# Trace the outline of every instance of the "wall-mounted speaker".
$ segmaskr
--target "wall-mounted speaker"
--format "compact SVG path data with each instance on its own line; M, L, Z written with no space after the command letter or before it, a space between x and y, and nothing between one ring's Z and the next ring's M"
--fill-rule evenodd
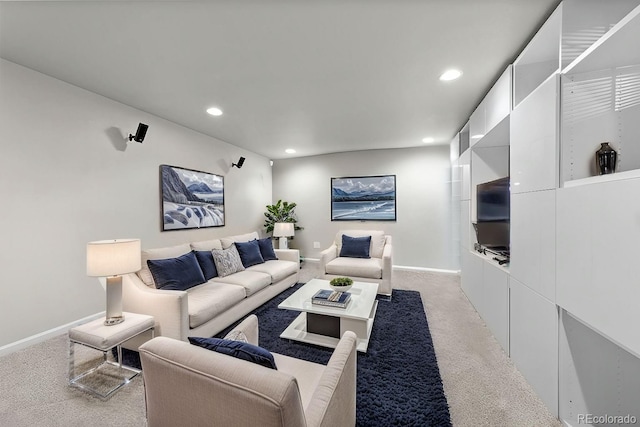
M245 159L244 157L240 157L237 164L236 163L232 163L232 167L242 168L241 167L243 166Z
M135 140L137 142L142 143L146 135L148 129L148 125L141 123L139 123L137 130L135 135L129 135L129 141Z

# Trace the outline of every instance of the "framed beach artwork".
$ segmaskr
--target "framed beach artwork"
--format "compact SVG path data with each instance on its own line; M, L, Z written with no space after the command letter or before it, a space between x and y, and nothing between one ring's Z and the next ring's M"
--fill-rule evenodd
M162 202L162 230L164 231L225 226L224 208L224 177L220 175L168 165L160 165L160 178Z
M391 175L377 176L351 177L331 178L331 221L396 221L396 175Z

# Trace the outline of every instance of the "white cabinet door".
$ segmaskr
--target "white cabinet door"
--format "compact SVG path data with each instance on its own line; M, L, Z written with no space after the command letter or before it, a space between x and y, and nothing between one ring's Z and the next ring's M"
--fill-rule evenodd
M483 301L482 305L483 311L481 315L485 321L487 326L500 344L507 355L509 354L509 274L490 260L485 260L483 274Z
M510 356L517 367L533 388L552 414L557 416L558 412L558 318L556 305L535 292L512 277L510 281Z
M559 76L556 75L546 81L514 109L510 117L510 161L511 189L512 193L517 193L553 189L558 187L559 166L558 155L558 104Z
M509 271L513 277L551 301L555 302L556 296L556 276L556 249L555 245L556 223L556 205L555 196L556 190L543 191L515 194L511 194L511 218L510 231L511 257Z
M640 199L640 179L629 179L567 188L557 190L557 303L582 321L623 347L640 357L640 311L639 307L640 295Z

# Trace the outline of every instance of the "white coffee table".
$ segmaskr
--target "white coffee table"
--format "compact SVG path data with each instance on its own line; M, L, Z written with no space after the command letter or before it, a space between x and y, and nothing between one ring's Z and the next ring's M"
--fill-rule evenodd
M319 289L330 289L329 280L317 279L312 279L277 306L279 308L302 312L283 332L279 337L332 348L336 347L340 337L348 330L353 331L358 337L357 350L361 352L367 351L371 331L377 308L377 297L378 283L370 283L354 282L352 287L349 291L352 295L351 300L346 308L339 308L312 304L311 298Z

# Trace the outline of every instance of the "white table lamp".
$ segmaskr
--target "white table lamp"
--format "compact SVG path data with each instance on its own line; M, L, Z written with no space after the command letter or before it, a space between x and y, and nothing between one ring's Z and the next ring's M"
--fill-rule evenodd
M288 249L288 242L287 237L294 236L294 223L274 223L273 237L279 237L279 249Z
M106 292L107 300L105 325L109 326L118 324L124 321L122 310L122 274L132 273L141 269L141 245L139 239L118 239L89 242L87 246L87 275L93 277L107 277Z

